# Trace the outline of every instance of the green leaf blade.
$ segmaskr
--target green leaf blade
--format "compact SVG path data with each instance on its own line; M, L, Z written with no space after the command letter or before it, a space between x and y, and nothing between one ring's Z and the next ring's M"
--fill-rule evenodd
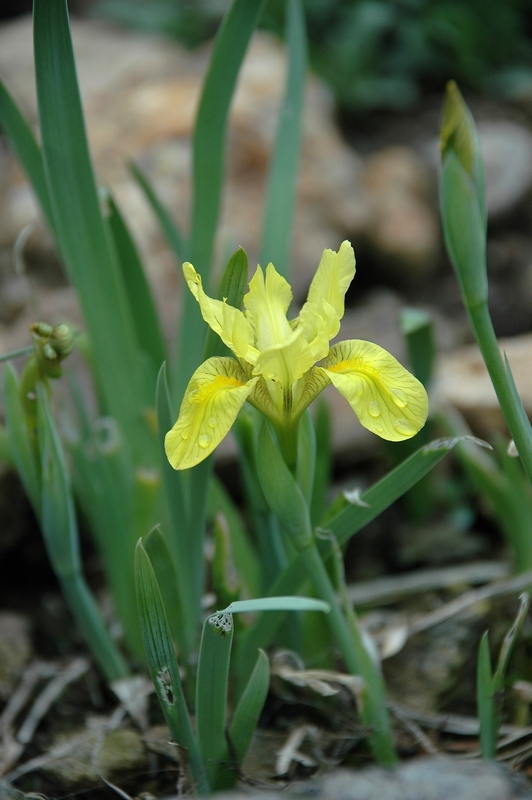
M70 278L78 292L94 353L108 412L113 414L128 433L128 440L139 457L143 456L144 438L138 434L144 427L138 411L139 405L135 380L137 363L134 331L116 261L103 221L89 152L76 73L66 0L34 0L34 39L37 92L44 170L52 208L58 245Z
M230 756L225 734L226 728L227 696L230 657L233 634L233 621L230 614L210 616L204 624L198 662L196 693L196 723L199 748L209 781L213 790L226 788L234 784L237 776L235 771L230 768Z
M19 382L13 367L9 362L4 369L3 384L4 411L10 445L17 470L34 511L38 516L40 508L40 467L35 442L32 442L25 415L19 398Z
M156 217L177 260L181 262L185 260L186 256L186 243L175 222L160 200L148 179L137 165L129 161L129 168L133 176L144 194Z
M292 235L297 175L300 155L305 83L307 66L307 48L304 10L301 0L290 0L287 4L287 39L289 54L289 68L285 96L281 110L277 137L268 182L265 216L260 261L264 265L271 261L275 265L278 272L288 279L290 272L289 265L290 247Z
M188 750L188 756L194 778L198 783L198 789L202 795L209 793L209 786L203 767L181 686L178 665L175 656L167 618L162 599L153 568L140 539L135 550L135 579L138 607L144 644L150 672L165 718L171 733L177 742Z
M109 213L107 220L118 257L118 263L121 274L121 280L125 289L131 314L135 324L135 331L138 349L146 351L152 362L153 371L158 371L161 365L166 358L166 348L150 286L146 277L139 254L130 232L118 207L112 195L108 193L107 202Z
M189 242L188 258L202 276L204 285L208 286L209 282L215 236L219 217L223 183L227 116L241 65L252 34L258 25L266 0L233 0L231 7L223 21L217 35L199 106L193 141L193 173L194 189L191 231ZM180 400L190 377L200 362L205 336L204 324L196 302L191 295L186 293L180 329L177 364L175 371L177 378L177 396Z
M267 695L269 684L269 662L267 656L263 650L259 650L259 654L253 671L235 710L229 731L229 739L238 765L242 764L250 744Z
M21 113L14 100L1 80L0 83L0 126L8 136L12 147L28 177L38 199L43 213L51 232L55 231L51 204L48 192L40 148L28 123Z
M327 602L313 598L298 596L273 596L269 597L232 602L225 610L216 613L221 614L266 611L316 611L327 613L330 611L330 606Z
M483 759L491 760L495 758L497 746L498 723L494 695L494 690L489 647L488 630L482 637L478 655L477 670L477 703L480 728L481 751Z

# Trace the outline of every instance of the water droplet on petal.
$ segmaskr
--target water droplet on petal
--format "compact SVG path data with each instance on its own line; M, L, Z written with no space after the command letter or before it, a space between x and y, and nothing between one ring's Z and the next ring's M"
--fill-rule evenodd
M368 412L371 417L376 418L380 416L381 412L380 407L378 401L373 400L369 402L368 408Z
M199 446L204 449L208 448L211 443L211 437L206 434L203 434L199 436L198 441Z
M189 437L189 431L187 430L183 430L181 434L181 438L186 441Z
M413 435L417 431L414 427L409 421L404 418L396 418L392 423L395 430L402 435L409 436Z
M383 430L383 426L379 424L376 424L374 427L375 432L379 434L382 434L384 429Z
M212 428L216 428L217 426L217 419L214 417L210 417L207 422L208 426Z
M391 391L393 402L400 408L404 408L407 404L407 397L406 393L402 390L394 387Z

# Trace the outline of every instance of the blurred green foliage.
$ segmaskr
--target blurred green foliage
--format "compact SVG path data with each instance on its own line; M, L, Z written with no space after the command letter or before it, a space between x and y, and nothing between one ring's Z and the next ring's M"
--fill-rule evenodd
M515 96L532 88L532 0L456 0L304 0L310 44L311 65L330 85L341 108L364 113L384 108L406 109L415 105L425 92L433 90L440 92L449 78L458 81L463 89L505 96ZM153 0L148 5L142 0L98 0L95 9L97 14L136 28L168 35L191 49L211 37L228 5L228 0ZM261 25L281 36L284 28L285 0L269 0Z

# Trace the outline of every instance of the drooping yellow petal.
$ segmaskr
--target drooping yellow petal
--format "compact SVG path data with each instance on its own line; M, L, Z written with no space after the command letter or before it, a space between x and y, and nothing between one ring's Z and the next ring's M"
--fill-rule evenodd
M184 262L183 271L188 287L200 306L202 317L212 329L232 351L237 357L245 359L248 348L254 344L254 336L253 329L243 312L225 302L208 297L203 288L201 277L189 262Z
M356 272L354 252L352 246L348 241L344 241L337 252L325 248L316 273L310 285L307 301L303 307L300 317L302 324L308 326L313 314L318 315L325 321L329 340L337 335L345 309L345 294ZM309 335L305 333L306 337L310 341Z
M378 345L360 340L349 340L338 343L331 348L329 355L319 367L343 396L347 399L362 425L382 438L392 441L401 441L412 437L424 426L428 412L428 397L422 384L412 375L389 353Z
M192 376L185 393L177 421L165 438L165 451L170 464L177 470L190 468L204 460L220 443L232 426L240 409L255 385L257 378L248 380L239 364L231 358L210 358L201 365Z
M289 283L276 271L274 266L270 263L267 267L265 276L259 265L249 284L249 291L244 297L243 302L246 309L246 317L253 327L255 334L255 344L259 351L276 345L283 344L292 333L292 329L287 319L286 314L292 299L292 293Z

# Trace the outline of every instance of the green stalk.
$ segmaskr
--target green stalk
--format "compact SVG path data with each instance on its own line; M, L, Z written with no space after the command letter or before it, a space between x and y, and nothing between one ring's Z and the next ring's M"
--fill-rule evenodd
M509 370L502 358L490 315L487 302L480 302L476 304L465 304L472 327L496 393L500 405L512 437L515 443L525 471L532 485L532 429L519 397L513 389L513 379Z
M394 765L398 761L391 734L385 686L378 666L374 664L361 636L360 629L354 616L351 625L347 623L339 605L336 593L314 542L311 547L301 552L305 567L318 597L330 604L330 611L326 618L332 633L339 647L348 670L353 674L359 674L364 678L366 686L361 711L363 723L372 731L369 735L370 746L378 762L384 765Z
M378 762L392 766L397 760L390 730L385 689L378 665L373 662L364 642L355 615L348 611L349 623L344 617L333 586L318 549L310 520L309 505L277 446L268 424L264 423L259 437L258 448L259 457L257 463L258 475L266 501L279 521L289 541L299 553L305 577L309 578L318 597L331 607L327 619L332 633L337 642L349 671L353 674L361 675L365 681L365 689L361 712L362 720L371 732L369 736L370 745Z

